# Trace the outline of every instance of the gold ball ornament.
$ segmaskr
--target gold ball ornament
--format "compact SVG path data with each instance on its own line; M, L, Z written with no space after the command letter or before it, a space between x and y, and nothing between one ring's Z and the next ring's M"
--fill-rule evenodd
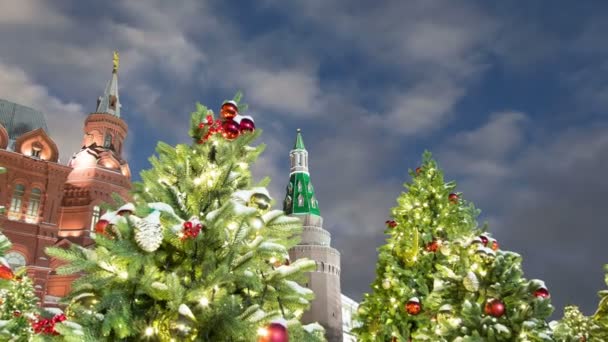
M221 117L225 119L233 119L238 113L238 105L233 101L228 101L223 104L221 108Z
M384 279L382 283L382 287L385 289L389 289L391 287L391 283L389 279Z
M270 209L271 204L270 206L271 199L266 195L262 193L255 193L251 195L249 202L249 206L254 207L260 210L265 211L269 209Z

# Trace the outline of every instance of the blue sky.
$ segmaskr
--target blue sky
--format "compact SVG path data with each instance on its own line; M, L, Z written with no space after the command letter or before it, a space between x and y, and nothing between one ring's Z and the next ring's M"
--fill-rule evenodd
M0 3L0 97L45 111L51 132L61 149L63 162L80 147L81 124L110 78L112 49L121 52L120 86L123 117L130 126L127 156L135 175L145 167L157 141L187 142L188 117L197 100L214 108L241 89L268 148L254 169L257 177L272 176L271 192L280 202L288 176L288 154L299 126L309 151L311 171L325 223L342 255L342 289L357 300L375 276L376 248L383 243L383 224L407 177L407 169L416 167L425 148L433 152L448 178L457 180L460 190L483 211L480 221L486 220L503 248L523 254L526 277L545 279L560 314L563 304L578 304L589 314L597 304L596 291L604 287L602 265L608 262L608 213L606 209L608 156L608 48L604 36L608 29L608 6L602 1L571 2L551 1L488 4L482 1L259 1L244 7L221 1L118 1L112 2L26 0Z

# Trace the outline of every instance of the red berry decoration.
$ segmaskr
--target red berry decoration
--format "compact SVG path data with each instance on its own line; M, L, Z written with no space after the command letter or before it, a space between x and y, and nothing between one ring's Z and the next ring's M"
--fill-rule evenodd
M233 119L238 113L238 108L237 104L233 101L228 101L223 104L221 108L221 114L222 118L227 119Z
M203 129L205 125L205 123L201 123L203 122L199 123L198 127L199 129Z
M489 241L488 237L484 235L480 235L479 237L483 243L485 247L486 245L487 247L487 245Z
M184 240L190 238L196 238L204 227L201 223L197 223L195 226L191 221L185 221L183 225L183 235L181 239Z
M226 139L231 140L235 139L239 134L239 126L235 121L230 119L225 121L224 122L222 126L223 135Z
M499 248L499 243L495 240L493 240L491 245L491 249L495 251L497 251Z
M420 174L422 172L422 168L421 167L417 167L415 170L416 174Z
M440 244L437 240L433 240L433 241L428 244L427 243L426 250L430 252L435 252L439 249L440 245Z
M538 288L535 292L534 290L534 296L538 298L549 298L550 296L550 294L547 288L541 287L542 288Z
M413 315L418 315L421 311L421 306L420 302L418 298L414 297L415 298L412 298L407 302L405 307L408 314Z
M396 221L392 220L388 220L385 222L387 226L391 228L395 228L398 224Z
M453 193L451 193L448 198L451 203L454 204L458 203L459 199L459 196L457 194Z
M251 119L247 118L242 118L239 124L239 128L241 133L248 132L253 132L255 129L255 125L253 121Z
M2 264L0 264L0 279L11 280L14 278L14 274L11 268L6 265Z
M106 232L105 230L108 225L109 225L109 221L104 219L100 219L95 225L95 232L98 234L105 234Z
M493 299L489 301L488 301L485 306L484 308L484 312L488 315L495 317L501 317L505 312L505 306L503 302L501 300L497 299Z

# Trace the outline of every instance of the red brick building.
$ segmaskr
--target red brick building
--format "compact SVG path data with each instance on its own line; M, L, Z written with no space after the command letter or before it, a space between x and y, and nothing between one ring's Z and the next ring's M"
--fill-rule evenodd
M14 268L25 266L35 285L36 290L44 305L52 305L69 291L73 276L61 276L53 272L59 263L45 254L44 249L49 246L62 246L73 242L84 246L91 245L90 233L101 213L99 204L110 201L114 192L126 198L131 185L129 165L121 156L128 129L127 124L120 117L120 103L118 93L118 60L116 55L111 78L102 96L98 98L96 111L88 115L84 123L84 136L79 152L75 153L65 166L58 160L59 151L52 136L61 132L49 133L43 113L30 108L0 99L0 165L7 169L6 173L0 175L0 201L6 208L5 214L0 217L0 229L13 243L12 249L5 257Z

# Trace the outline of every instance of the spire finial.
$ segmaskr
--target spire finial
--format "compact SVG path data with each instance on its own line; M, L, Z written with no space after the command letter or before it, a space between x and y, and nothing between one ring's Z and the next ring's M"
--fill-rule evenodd
M294 149L296 149L305 150L301 130L299 127L297 130L296 139L293 150Z
M113 73L117 73L119 66L119 54L117 50L116 49L113 53Z

